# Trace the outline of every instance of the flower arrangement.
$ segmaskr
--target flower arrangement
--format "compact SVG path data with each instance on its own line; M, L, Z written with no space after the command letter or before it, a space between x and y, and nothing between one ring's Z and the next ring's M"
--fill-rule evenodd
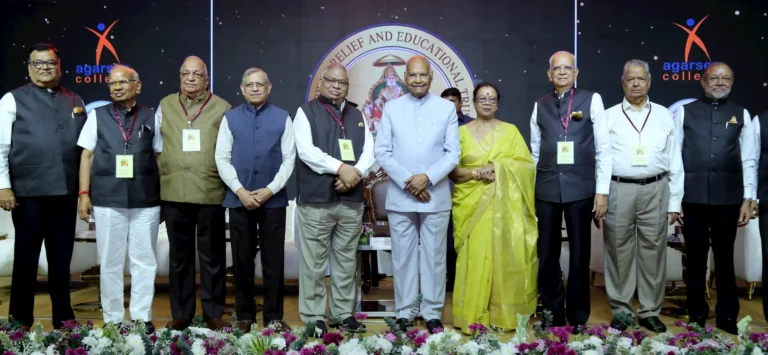
M372 237L373 238L375 234L375 233L369 224L365 223L362 226L362 230L361 235L359 241L359 245L369 245Z
M17 324L0 322L0 355L22 354L37 355L59 354L64 355L100 354L105 355L129 354L186 355L244 354L249 355L446 355L501 355L516 354L539 355L586 355L617 354L670 355L693 354L705 355L724 354L762 354L768 351L768 333L752 333L748 327L751 317L746 317L738 323L739 334L735 342L708 327L675 323L684 331L674 334L669 332L652 336L640 330L620 331L605 325L596 325L577 335L571 334L573 327L547 327L550 317L533 324L534 333L529 333L529 316L518 315L519 326L512 338L505 342L500 341L502 331L479 324L470 324L471 336L467 341L456 331L446 330L433 334L415 328L403 333L392 319L386 319L389 329L376 334L339 333L331 332L314 339L315 325L311 323L284 333L270 327L259 330L254 324L250 332L229 328L219 332L194 326L182 332L164 329L146 336L143 324L107 324L101 328L89 323L81 326L73 323L66 324L62 330L44 332L40 324L29 332L20 331ZM357 314L357 320L366 319L365 314Z

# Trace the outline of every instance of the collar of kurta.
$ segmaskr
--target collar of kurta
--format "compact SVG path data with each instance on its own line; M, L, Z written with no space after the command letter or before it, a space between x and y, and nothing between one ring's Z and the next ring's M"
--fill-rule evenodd
M189 104L193 102L201 102L205 101L208 97L208 96L212 94L207 89L204 93L194 99L189 99L186 95L182 94L181 95L185 104Z
M723 105L727 103L728 102L728 98L727 97L720 99L716 101L713 99L704 95L699 99L703 102L714 105Z
M337 105L329 98L325 96L321 95L318 96L318 101L327 105L333 106L341 112L343 112L347 102L346 99L339 105ZM354 106L352 107L356 107L356 105L349 102Z
M126 109L124 105L117 103L112 102L114 103L112 104L117 108L118 112L122 113L127 116L131 115L132 114L136 111L135 109L137 105L137 101L134 101L133 105L129 108Z
M412 102L417 103L420 105L421 105L427 102L429 99L431 95L428 91L427 94L424 96L420 98L418 98L412 95L413 94L408 94Z
M630 111L628 110L636 111L636 110L629 101L625 97L623 100L622 105L625 111ZM641 105L640 111L642 111L642 109L648 108L652 105L648 96L646 96L645 101L642 106Z
M270 105L269 101L266 101L263 103L257 108L250 104L247 104L246 107L247 111L254 114L260 114L264 112L269 106Z
M45 92L46 92L53 95L58 93L60 90L60 86L58 85L52 88L48 88L40 87L32 83L28 84L30 85L38 90Z
M571 87L564 91L563 94L558 94L556 89L553 90L553 97L556 99L560 99L564 97L566 97L571 91L572 88L573 90L575 95L576 88L572 86Z

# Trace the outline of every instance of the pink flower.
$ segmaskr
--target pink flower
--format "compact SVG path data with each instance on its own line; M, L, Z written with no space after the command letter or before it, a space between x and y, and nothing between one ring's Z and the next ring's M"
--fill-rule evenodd
M329 332L329 333L324 334L322 338L324 344L327 345L334 344L338 346L344 338L343 337L340 333L333 333Z
M422 334L422 335L417 336L414 340L414 344L417 348L420 347L426 343L426 336Z
M394 334L390 333L389 333L384 337L390 342L395 342L397 338L396 337Z
M266 328L262 331L262 335L265 336L270 336L275 333L274 329L270 328Z
M363 313L356 313L355 315L355 319L358 320L362 320L367 319L367 314Z

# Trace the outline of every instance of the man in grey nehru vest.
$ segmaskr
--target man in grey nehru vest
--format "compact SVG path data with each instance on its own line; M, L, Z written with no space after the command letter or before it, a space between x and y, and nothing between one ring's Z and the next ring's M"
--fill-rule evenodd
M273 322L284 332L290 329L283 321L284 285L284 255L287 194L284 188L294 168L296 152L292 122L288 112L269 102L268 98L272 87L266 72L258 68L250 68L244 72L240 88L246 102L225 113L219 129L215 158L220 175L229 188L223 206L229 209L231 244L235 274L237 327L249 333L256 317L256 308L254 284L255 260L257 250L260 245L265 290L263 318L264 327Z
M96 239L101 273L100 282L101 301L104 323L122 323L125 317L124 300L124 267L127 248L131 278L130 314L134 322L144 321L146 333L151 334L155 329L151 321L152 305L157 264L155 254L160 215L160 185L158 164L154 154L162 149L154 112L150 108L136 104L136 97L141 89L138 72L125 66L118 65L113 67L109 75L109 88L113 103L92 110L78 140L78 145L83 148L80 170L80 186L81 194L78 208L81 219L87 222L92 212L96 225Z
M610 181L601 173L609 168L610 160L609 154L610 144L607 136L599 134L604 112L603 102L599 94L573 87L579 72L573 54L566 52L557 52L551 57L547 74L555 90L536 101L531 118L531 150L533 160L537 167L536 182L536 211L539 235L538 246L539 268L538 278L540 293L545 308L552 312L555 326L564 326L566 321L579 332L590 316L589 269L591 230L590 222L594 219L599 226L605 214ZM559 262L562 239L561 230L564 213L570 249L568 287L564 295L561 269Z
M33 323L34 296L41 245L45 242L49 269L48 284L52 305L52 322L55 329L61 328L64 321L75 319L70 303L70 265L74 243L77 204L78 172L81 151L76 142L86 118L83 100L78 95L59 85L61 71L59 51L49 44L34 44L28 51L28 72L31 82L4 95L0 101L0 207L11 212L16 234L9 315L19 321L25 330L29 330Z
M302 321L309 323L314 322L321 333L326 333L325 314L327 298L325 283L326 267L330 259L331 285L330 319L333 327L342 327L347 331L365 331L366 327L351 315L354 309L356 254L358 242L362 231L363 193L362 177L367 175L374 161L373 152L373 138L362 115L355 104L346 100L349 87L347 70L339 64L331 64L323 72L319 83L321 95L298 108L294 123L294 128L297 152L300 159L297 164L299 241L302 256L299 289L299 310Z
M705 288L708 254L711 244L714 254L717 285L716 325L720 329L733 334L737 333L736 321L739 311L739 303L736 286L733 254L737 228L747 225L752 214L752 203L756 195L755 176L757 153L751 116L745 108L731 101L728 97L734 81L734 73L726 63L711 63L702 77L703 97L679 108L674 117L685 173L685 189L682 207L685 222L682 229L686 244L687 262L687 297L690 322L704 326L709 312L709 307L705 298Z

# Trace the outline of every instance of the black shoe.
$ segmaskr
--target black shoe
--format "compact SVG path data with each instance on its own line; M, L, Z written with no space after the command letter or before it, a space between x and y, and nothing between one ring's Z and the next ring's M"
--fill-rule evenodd
M586 323L573 326L571 333L574 335L578 335L584 333L587 329Z
M552 317L552 322L551 327L561 327L566 326L567 323L564 315L554 314L553 312Z
M628 327L634 327L635 325L634 321L623 321L618 319L614 317L610 324L610 327L618 330L623 331L627 330Z
M706 326L706 318L702 317L700 317L690 316L689 319L688 323L689 325L696 324L703 328L707 327Z
M648 317L639 319L639 325L653 332L658 334L666 332L667 328L659 318L655 316Z
M433 319L428 321L427 320L426 324L428 331L430 334L434 334L437 332L442 332L444 328L442 323L440 319Z
M397 327L404 333L408 333L408 328L413 326L412 322L405 318L398 318L396 322Z
M337 329L342 328L345 332L360 333L364 333L368 330L365 325L357 321L353 316L349 316L339 323L331 324L330 327Z
M316 338L322 338L322 336L326 334L328 331L326 324L324 321L316 321L315 323L315 327L316 329L314 334L312 335Z
M145 328L145 334L150 335L154 333L156 329L152 322L148 321L149 322L144 322Z
M717 319L716 322L716 327L721 330L727 333L733 334L734 335L738 335L738 331L737 324L735 319Z

